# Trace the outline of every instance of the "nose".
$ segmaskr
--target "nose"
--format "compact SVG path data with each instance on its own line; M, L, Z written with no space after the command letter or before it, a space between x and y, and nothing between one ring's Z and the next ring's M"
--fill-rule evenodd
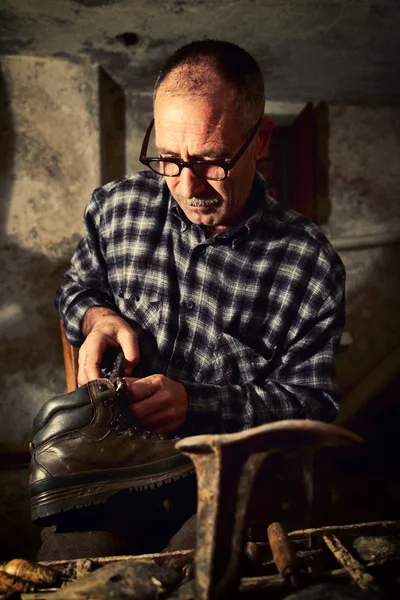
M202 192L205 190L206 180L199 177L189 168L187 167L183 168L179 176L179 190L182 195L187 199L198 196Z

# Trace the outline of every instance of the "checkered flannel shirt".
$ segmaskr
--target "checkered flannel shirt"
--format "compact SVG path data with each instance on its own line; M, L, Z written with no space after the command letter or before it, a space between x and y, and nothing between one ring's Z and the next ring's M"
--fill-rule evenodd
M149 171L120 179L95 190L85 212L86 235L78 245L63 285L57 292L56 305L71 343L78 346L83 342L81 323L87 309L95 304L110 307L128 321L138 335L141 360L132 374L137 377L160 373L185 384L189 401L188 415L182 434L232 432L247 429L263 423L284 419L301 418L333 421L338 409L338 395L335 379L334 359L344 322L344 268L335 251L317 227L294 211L284 211L279 203L268 196L264 181L258 174L254 180L248 215L239 225L207 239L203 226L190 223L171 195L163 178Z

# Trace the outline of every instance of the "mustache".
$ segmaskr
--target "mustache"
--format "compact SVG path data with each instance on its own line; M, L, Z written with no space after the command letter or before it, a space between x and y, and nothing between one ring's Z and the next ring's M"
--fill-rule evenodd
M188 199L179 194L175 196L178 202L187 206L196 207L202 207L213 206L219 202L219 198L215 197L209 198L201 198L193 197Z

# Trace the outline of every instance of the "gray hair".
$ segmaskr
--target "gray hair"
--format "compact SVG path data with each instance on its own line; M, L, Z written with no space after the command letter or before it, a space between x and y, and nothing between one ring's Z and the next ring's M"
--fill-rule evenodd
M224 41L206 39L192 42L178 49L166 62L159 73L155 84L153 97L154 101L161 84L170 96L208 96L210 89L210 72L212 72L232 89L237 99L240 122L244 129L248 129L263 115L265 103L264 86L263 76L259 66L253 57L246 51L235 44ZM177 76L173 76L175 71Z

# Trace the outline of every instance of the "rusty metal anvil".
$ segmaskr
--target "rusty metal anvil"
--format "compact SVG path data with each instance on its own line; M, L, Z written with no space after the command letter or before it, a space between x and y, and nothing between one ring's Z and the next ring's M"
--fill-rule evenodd
M219 600L235 597L240 582L240 569L245 540L246 516L255 478L265 460L276 453L283 453L326 446L342 447L359 445L364 442L360 436L339 426L311 420L286 420L259 426L239 433L214 435L202 435L185 438L177 442L176 447L191 458L196 470L198 490L196 561L195 589L198 600ZM268 515L264 516L268 525Z

